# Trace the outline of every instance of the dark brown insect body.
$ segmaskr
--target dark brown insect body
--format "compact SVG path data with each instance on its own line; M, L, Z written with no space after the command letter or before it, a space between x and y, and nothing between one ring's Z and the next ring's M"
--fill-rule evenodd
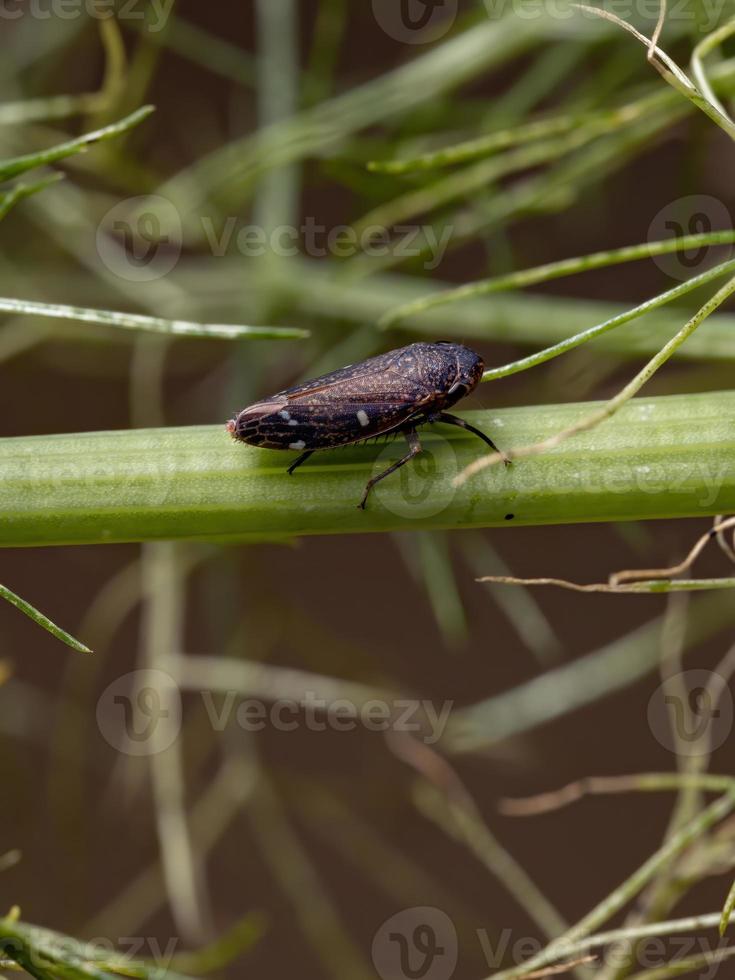
M359 506L363 509L371 487L422 451L416 427L424 423L439 421L459 426L474 433L493 449L498 451L489 437L463 420L443 411L473 390L481 379L484 368L483 361L475 352L459 344L440 342L414 344L382 354L280 392L245 409L227 424L228 430L235 439L261 448L294 450L302 454L287 468L290 474L315 451L360 442L384 433L404 432L410 449L407 454L368 483Z

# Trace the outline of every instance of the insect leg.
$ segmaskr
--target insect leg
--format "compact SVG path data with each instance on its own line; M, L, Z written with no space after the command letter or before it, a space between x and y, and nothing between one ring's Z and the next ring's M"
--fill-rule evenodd
M287 471L289 475L293 475L294 470L307 460L313 453L315 451L311 450L303 453L288 467Z
M510 465L511 461L509 457L499 449L487 435L461 418L444 412L439 412L435 417L437 421L443 422L457 426L469 431L476 435L501 456L506 466Z
M366 485L363 495L358 507L364 510L368 496L373 486L408 462L422 451L422 448L418 434L414 428L409 428L404 431L408 443L409 449L405 456L398 460L377 476L370 479Z

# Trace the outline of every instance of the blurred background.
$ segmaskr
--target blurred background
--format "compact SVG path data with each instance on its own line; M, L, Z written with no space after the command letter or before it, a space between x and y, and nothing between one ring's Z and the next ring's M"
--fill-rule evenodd
M95 649L94 659L73 654L5 603L0 606L0 784L0 852L21 852L0 875L4 905L19 904L26 920L84 938L141 939L136 956L198 948L230 936L215 965L222 976L472 978L491 973L479 935L543 938L580 917L660 845L672 812L672 795L611 795L524 820L501 812L501 799L548 791L585 776L673 770L691 765L667 729L661 672L712 671L733 643L732 598L668 599L504 590L475 582L480 574L546 575L603 582L612 569L676 562L708 525L690 521L332 537L247 546L159 544L1 551L0 580ZM725 134L668 90L628 34L559 5L550 14L533 5L313 0L130 2L114 6L40 0L5 7L0 15L0 156L24 154L105 125L150 102L156 113L130 131L59 165L67 177L16 205L1 224L0 295L206 322L297 325L312 331L305 341L181 340L67 321L7 316L0 325L0 436L223 422L258 396L419 337L469 342L493 366L545 345L549 321L565 334L654 295L722 258L722 251L614 267L485 301L483 324L451 306L440 333L410 325L381 334L374 323L388 308L433 288L679 233L732 227L734 151ZM231 714L218 726L232 663L263 665L253 689L264 705L298 691L350 698L388 692L461 708L488 700L494 732L471 752L451 752L449 776L431 746L420 754L366 726L312 730L303 711L250 731ZM467 407L542 404L611 396L641 363L633 344L586 347L540 368L479 389ZM446 168L388 174L368 167L551 117L579 120L535 155L517 147ZM134 705L137 670L167 670L167 658L181 652L202 657L183 697L143 684L142 715L165 720L160 741L137 750L112 724L121 705ZM671 364L646 390L653 395L730 387L732 363L704 355ZM695 43L735 12L692 3L668 20L662 44L684 64ZM722 856L716 868L704 860L662 915L721 908L729 879L708 876L729 866ZM412 974L400 966L400 931L413 943L426 905L442 911L433 933L449 949L457 936L456 964L416 952ZM712 771L732 772L731 700L713 740ZM385 250L339 245L340 227L386 229ZM471 831L456 828L457 778L476 803ZM632 6L622 14L650 34L658 13ZM697 566L701 575L722 573L724 558L715 550ZM631 122L613 118L614 108L633 103L650 106ZM544 673L547 684L524 699L522 686ZM735 83L726 48L719 67Z

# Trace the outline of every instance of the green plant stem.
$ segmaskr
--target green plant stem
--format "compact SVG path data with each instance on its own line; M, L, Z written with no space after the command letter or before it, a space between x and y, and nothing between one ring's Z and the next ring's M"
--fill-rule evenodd
M437 824L444 832L469 848L478 860L501 884L526 912L547 937L551 938L568 929L568 925L527 872L497 838L483 819L472 799L462 794L451 795L445 800L445 794L439 794L433 784L428 783L424 786L418 785L414 791L414 802L423 816Z
M486 370L481 380L488 381L500 379L546 362L635 319L663 306L685 295L693 289L723 275L735 271L735 260L730 260L715 267L635 307L534 354L499 367Z
M203 316L213 303L225 302L242 311L242 315L252 318L274 297L288 309L292 323L307 318L340 323L374 325L389 309L444 290L448 284L398 273L388 273L353 282L329 269L329 263L291 259L269 265L267 275L250 273L241 263L224 256L214 268L203 269L192 261L183 260L170 276L173 285L190 293L194 307ZM630 305L513 291L455 305L450 316L441 307L401 322L400 330L421 336L456 337L465 342L475 339L536 347L552 345L599 324L630 313ZM627 357L656 353L672 336L672 312L651 309L641 323L626 324L595 339L596 349ZM709 317L704 331L696 332L677 353L676 358L711 361L735 359L735 315L719 312ZM323 365L326 371L355 358L352 353L343 361L331 359ZM677 306L676 316L688 317L691 303L684 310Z
M378 325L386 329L405 318L445 304L487 295L498 292L522 288L591 270L709 245L732 244L735 240L735 231L725 230L706 234L685 236L675 239L644 243L567 259L464 285L460 287L436 293L389 311L381 319Z
M258 38L257 87L258 118L261 130L287 122L297 112L300 89L298 43L298 5L296 0L256 0L255 7ZM279 225L293 225L299 212L300 170L298 163L292 163L263 174L260 183L254 211L254 221L270 236Z
M376 207L360 218L353 226L359 235L365 235L370 228L380 230L398 226L420 214L426 214L459 199L471 198L501 179L557 160L590 143L595 137L615 128L614 123L600 120L594 127L575 128L561 136L524 144L444 176L430 184L411 191ZM389 258L389 264L396 264L395 256Z
M712 968L735 955L735 947L726 947L711 952L687 957L679 957L660 967L635 973L631 976L631 980L667 980L684 975L715 976Z
M33 123L41 121L64 119L76 115L80 115L98 108L103 98L103 93L96 92L73 95L64 95L48 96L13 102L0 103L0 125L6 126Z
M650 39L641 33L632 25L610 11L582 4L572 4L580 10L610 21L625 29L645 45L649 51L649 61L667 83L699 109L728 134L731 138L735 140L735 125L718 101L710 101L708 94L711 90L707 80L704 93L697 88L673 60L661 49L656 46L655 39ZM701 44L695 51L695 66L697 52L701 55ZM700 63L699 68L701 78L705 77Z
M516 448L513 452L513 459L526 458L553 450L567 440L583 432L591 431L617 414L623 406L630 401L703 323L706 319L735 293L735 277L733 277L713 295L639 372L613 397L586 417L545 440ZM455 480L455 484L461 484L477 473L503 458L496 452L472 463Z
M49 148L0 162L0 182L34 168L56 162L84 151L93 145L121 135L142 122L155 110L151 105L142 107L116 123L74 139Z
M140 430L0 439L0 545L17 546L168 539L272 539L298 535L405 529L525 525L713 515L735 511L735 391L634 400L624 406L604 427L577 436L546 453L517 462L511 469L492 467L457 489L451 478L483 452L480 442L469 433L442 425L424 428L422 438L428 454L378 485L364 513L356 507L367 479L404 452L402 444L355 446L317 454L290 478L284 471L296 454L257 449L232 442L222 426ZM548 438L587 417L599 402L468 413L468 418L507 449Z
M111 952L103 945L83 942L48 929L18 921L12 914L0 920L0 951L19 964L32 976L40 980L118 980L121 976L138 978L142 980L191 980L165 967L151 962L136 960L126 955Z
M166 31L151 31L145 21L130 19L125 20L125 27L145 36L146 43L164 46L184 58L212 73L246 87L252 87L256 73L256 57L243 49L241 45L217 36L190 22L178 15L168 20Z
M89 648L59 627L29 603L4 586L0 584L0 599L4 599L14 606L41 627L65 644L78 652L87 653L92 652Z
M473 78L505 63L546 36L549 28L545 18L524 19L509 16L494 20L486 20L438 45L397 69L306 110L294 118L229 143L181 171L164 184L161 191L181 212L188 235L196 235L196 222L191 226L191 217L208 197L231 208L236 207L251 195L255 180L264 170L313 155L322 156L332 151L351 135L370 126L386 123L434 101ZM560 22L554 28L574 37L596 35L590 26Z
M194 849L186 812L186 789L183 760L183 740L177 736L176 707L178 703L178 691L172 693L171 685L160 684L154 689L162 707L161 720L152 733L151 751L148 756L160 854L169 903L178 932L189 945L201 944L210 929L209 898L202 873L202 868ZM184 595L176 546L168 543L147 544L142 551L142 579L145 601L141 627L141 645L146 666L156 678L161 671L177 684L182 656L176 652L183 646L183 619Z
M724 936L728 928L732 915L735 910L735 882L734 882L728 895L720 917L719 926L720 935Z
M719 919L719 912L679 919L646 924L639 927L625 927L595 934L576 942L566 944L558 950L557 959L571 959L587 951L623 941L631 942L647 938L690 933L698 930L711 929L717 926Z
M666 842L631 875L566 933L540 953L521 965L495 974L495 980L509 980L546 966L566 956L569 950L592 934L596 929L615 915L647 885L661 869L677 858L684 850L732 812L735 807L735 790L731 790L705 809Z
M735 19L731 19L706 37L696 46L691 59L691 68L700 91L710 104L714 106L724 118L729 119L729 115L713 91L702 64L704 57L735 33Z
M15 205L24 199L44 190L48 187L62 179L64 175L60 173L55 173L44 179L31 183L26 183L20 182L0 194L0 220L2 220Z
M200 337L231 340L246 338L251 339L303 339L309 336L309 331L301 328L241 325L233 324L203 324L115 311L100 310L57 304L49 304L14 298L0 298L0 311L14 313L94 323L110 327L146 332L159 333L175 336Z
M435 151L425 153L410 159L382 160L368 161L367 168L373 172L396 174L402 174L417 170L425 170L449 166L470 161L510 147L521 145L543 138L566 133L582 125L592 118L591 115L576 116L570 114L553 116L513 127L499 130Z

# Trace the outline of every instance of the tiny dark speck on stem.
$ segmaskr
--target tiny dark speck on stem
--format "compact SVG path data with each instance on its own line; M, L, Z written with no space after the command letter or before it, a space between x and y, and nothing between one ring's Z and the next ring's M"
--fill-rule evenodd
M505 519L506 521L510 521L514 519L515 517L514 513L510 513L505 515Z

